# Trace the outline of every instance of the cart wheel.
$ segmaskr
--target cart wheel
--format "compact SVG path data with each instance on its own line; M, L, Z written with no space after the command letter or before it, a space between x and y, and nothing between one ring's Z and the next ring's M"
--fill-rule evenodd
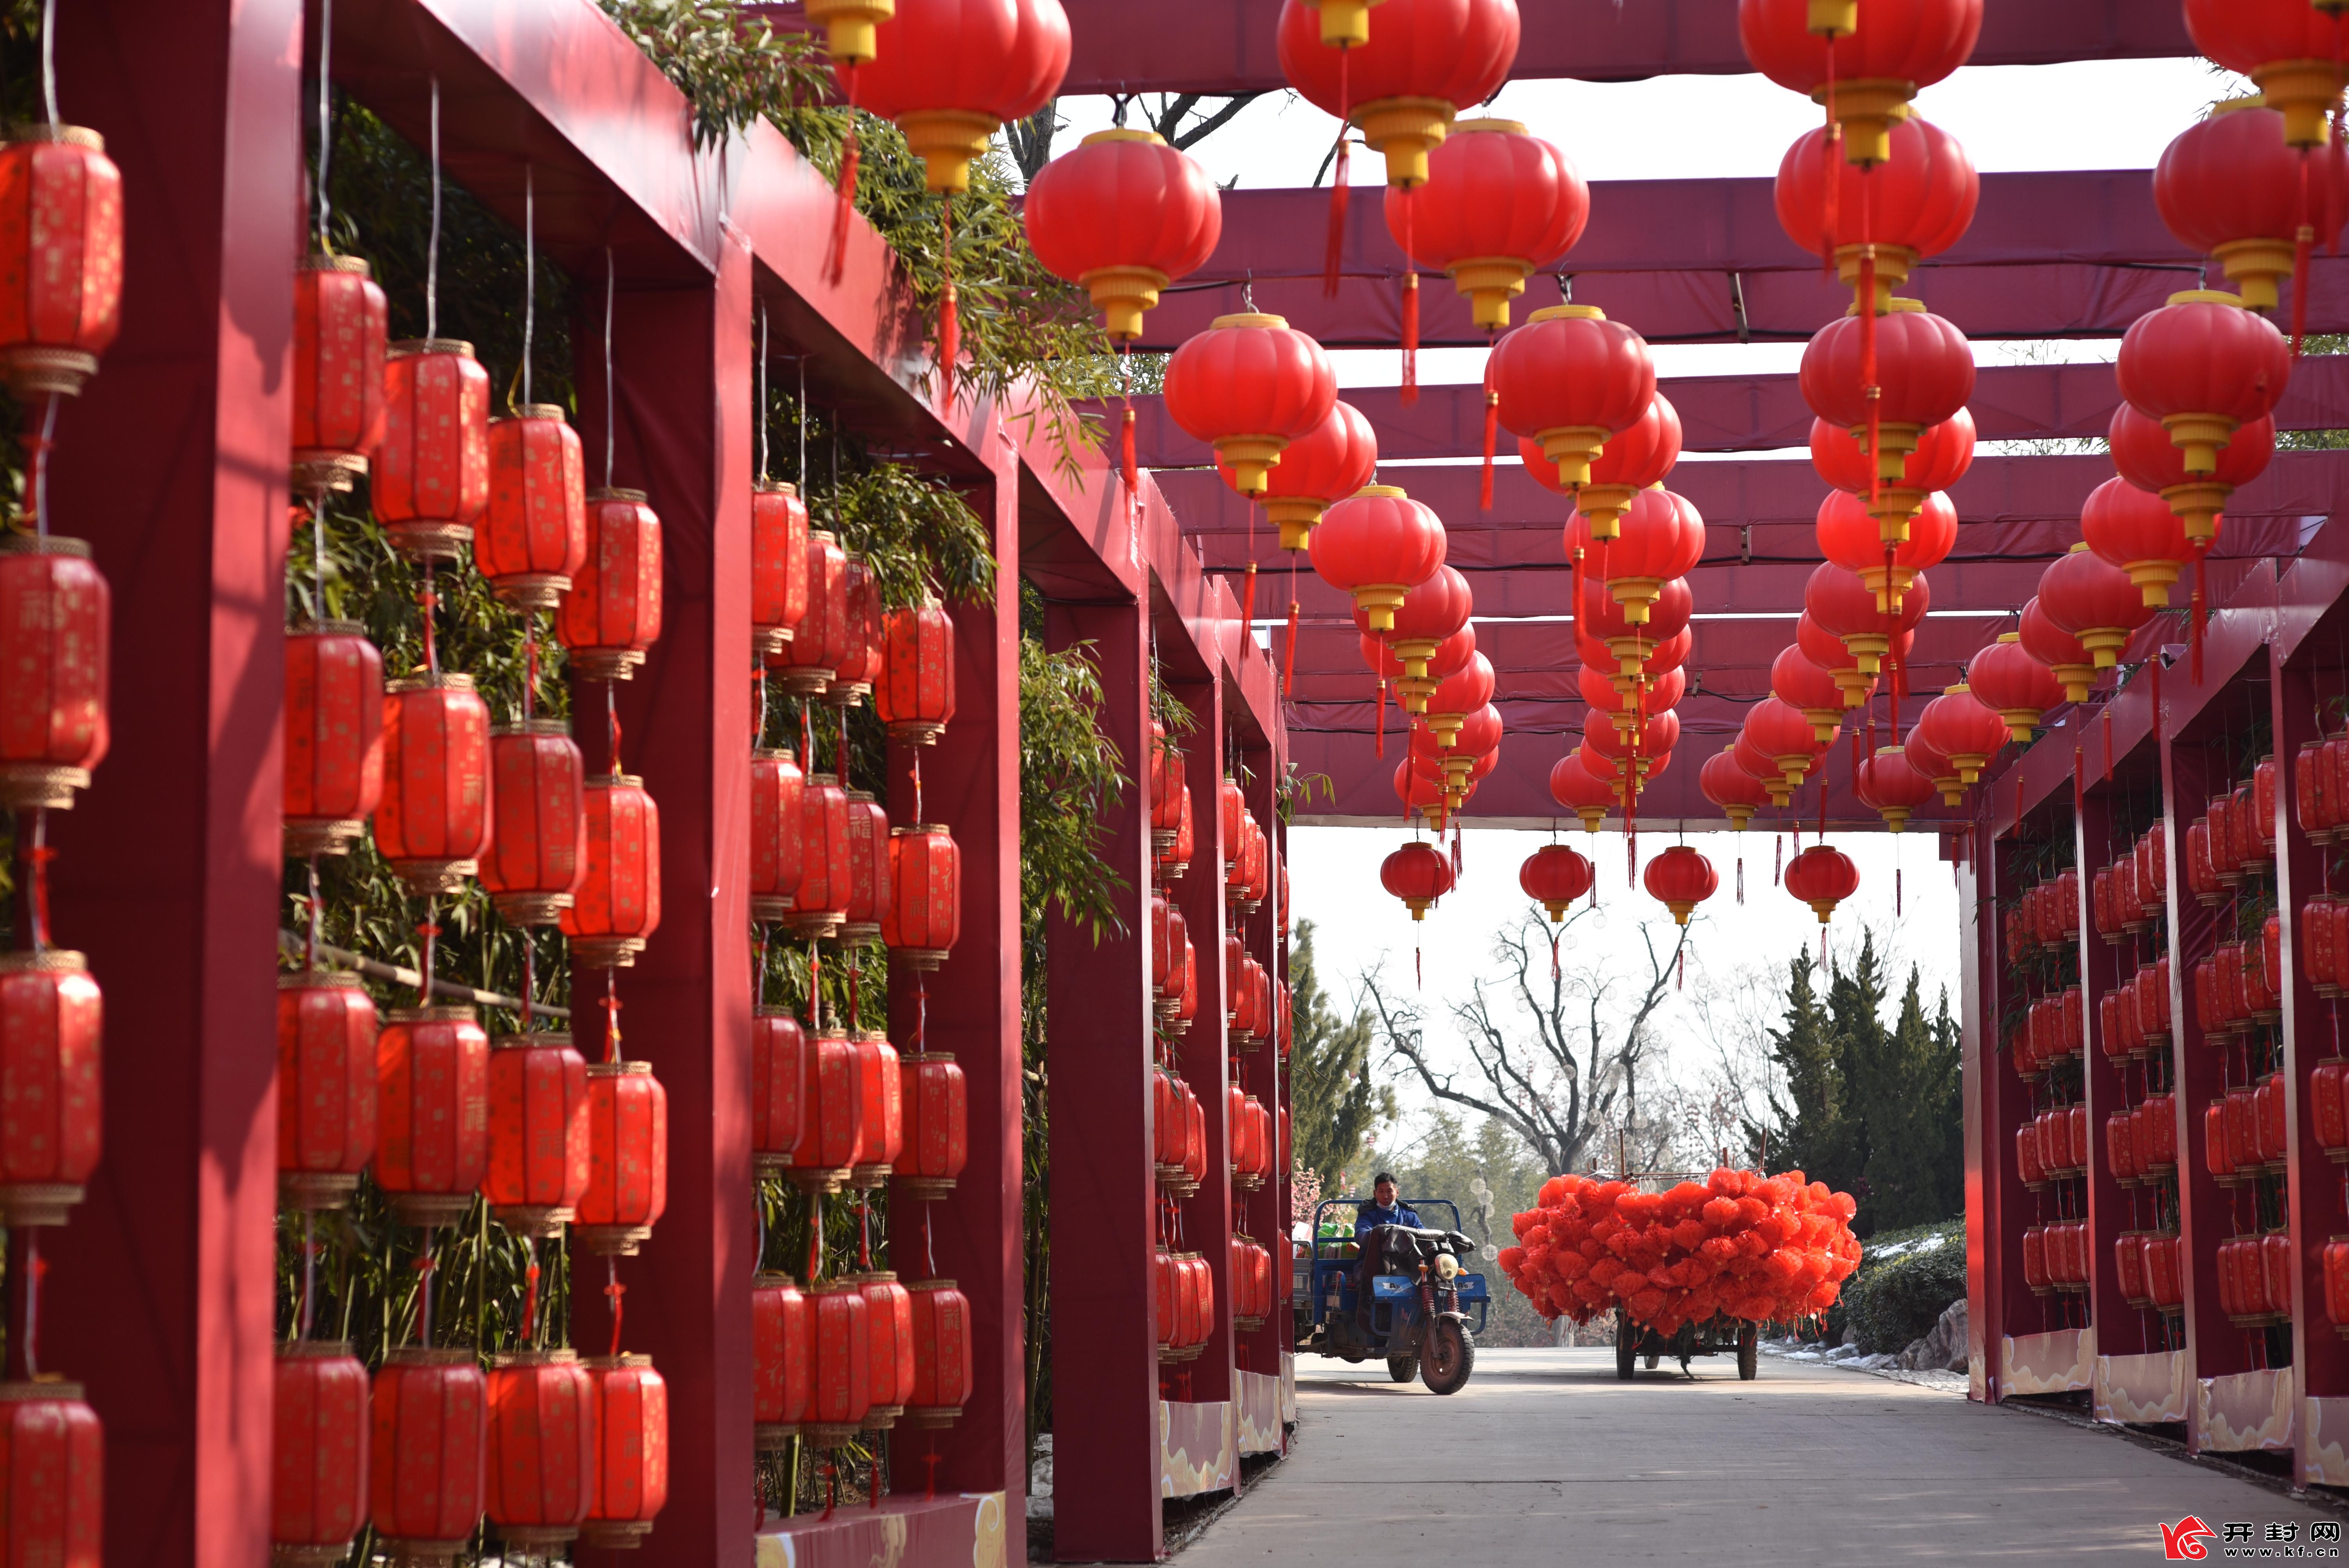
M1652 1370L1657 1368L1660 1359L1660 1355L1651 1353L1645 1357L1646 1369Z
M1619 1312L1617 1329L1617 1373L1619 1380L1632 1380L1641 1332Z
M1388 1357L1387 1363L1392 1381L1397 1384L1409 1384L1418 1376L1419 1359L1416 1356Z
M1754 1380L1758 1371L1758 1327L1749 1323L1740 1330L1737 1341L1737 1362L1739 1377L1743 1380Z
M1474 1339L1464 1323L1453 1318L1439 1318L1430 1325L1419 1356L1422 1380L1431 1392L1442 1395L1454 1394L1468 1381L1474 1364Z

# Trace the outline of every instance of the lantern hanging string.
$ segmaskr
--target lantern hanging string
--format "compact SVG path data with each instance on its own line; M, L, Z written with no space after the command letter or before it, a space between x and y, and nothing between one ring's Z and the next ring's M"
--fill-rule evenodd
M417 1006L420 1008L431 1006L432 979L435 968L436 941L441 930L437 923L437 895L427 894L425 920L415 928L420 939Z
M1401 311L1402 327L1401 382L1399 400L1406 407L1416 405L1419 396L1417 368L1420 325L1420 281L1416 263L1412 255L1413 189L1407 184L1402 188L1402 234L1401 238L1405 267Z
M1498 433L1498 394L1492 382L1492 352L1496 340L1497 329L1488 328L1487 358L1485 375L1482 459L1479 508L1483 511L1491 511L1494 500L1494 475Z
M523 1305L519 1333L519 1344L522 1348L530 1348L534 1336L541 1274L536 1237L525 1236L526 1264L524 1273L525 1287Z
M622 1034L619 1017L623 1004L616 992L616 970L614 965L606 965L605 994L601 1005L606 1015L605 1063L612 1064L619 1062Z
M607 277L602 335L602 345L605 437L604 483L606 490L612 487L616 440L614 374L612 341L616 289L616 268L612 248L608 244L605 248Z
M607 727L610 776L616 781L623 776L621 758L623 731L616 709L616 681L607 677L604 684L606 694Z
M761 299L759 304L759 350L757 381L757 399L759 438L759 476L761 485L769 480L770 439L771 436L767 381L769 350L768 315L765 301Z
M39 1257L40 1226L26 1226L17 1228L23 1238L22 1262L24 1266L23 1303L23 1344L20 1357L26 1381L38 1377L37 1349L39 1284L47 1266Z
M331 256L329 170L331 152L331 112L332 94L330 67L332 31L332 0L321 0L319 43L317 123L319 150L316 176L316 235L321 253ZM45 86L51 98L50 116L53 128L57 120L54 105L53 73L47 61L50 27L44 22ZM55 0L47 0L52 12Z
M438 337L438 263L442 218L442 176L440 158L440 94L437 72L429 77L429 159L430 211L426 274L426 336L429 341Z
M616 1256L607 1256L607 1284L604 1291L610 1303L611 1331L609 1355L616 1358L621 1354L624 1298L627 1288L617 1279Z

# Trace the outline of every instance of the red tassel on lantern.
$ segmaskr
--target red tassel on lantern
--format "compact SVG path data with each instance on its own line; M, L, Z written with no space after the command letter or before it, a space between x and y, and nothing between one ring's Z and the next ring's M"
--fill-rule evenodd
M585 788L586 869L571 908L561 913L561 928L570 941L574 962L586 968L632 965L661 918L658 811L638 777L624 775L587 780Z
M385 690L380 655L356 622L325 621L296 625L285 636L285 852L295 857L342 854L363 832L383 793Z
M786 1449L805 1418L812 1390L814 1338L812 1305L789 1274L762 1272L754 1275L752 1295L753 1404L756 1440L761 1452Z
M292 486L298 496L310 497L324 490L348 490L355 478L368 471L368 457L381 439L385 422L384 370L388 349L388 304L383 290L371 280L369 264L361 258L312 254L301 263L295 274Z
M273 1402L273 1483L271 1491L271 1539L274 1563L338 1563L347 1555L350 1542L367 1521L369 1381L366 1367L354 1357L347 1342L298 1340L276 1346Z
M378 1011L356 974L313 971L279 975L277 1005L279 1138L278 1159L281 1204L301 1210L338 1207L347 1199L375 1150L378 1133Z
M0 684L0 807L19 810L69 808L109 748L108 704L111 598L107 583L89 561L89 545L80 540L11 535L0 540L0 663L8 678Z
M590 1158L585 1063L566 1033L539 1032L499 1037L489 1063L489 1161L482 1187L495 1216L513 1235L540 1238L554 1235L573 1216L588 1183Z
M945 826L925 824L894 830L890 838L890 902L882 917L881 937L895 960L916 971L933 971L944 963L959 933L959 851Z
M490 392L486 372L474 357L471 345L453 339L417 339L390 345L385 370L386 415L382 437L374 452L369 493L372 509L394 549L419 562L453 560L472 539L474 527L490 500L488 417Z
M480 862L480 877L501 917L518 926L554 925L571 905L586 870L586 839L584 760L564 720L535 719L493 728L490 740L493 829Z
M77 394L117 334L123 267L121 179L98 132L84 128L35 123L16 128L0 155L0 374L21 400L44 393Z
M761 748L751 754L750 907L753 920L764 924L788 921L803 875L804 779L791 748Z
M799 1021L786 1009L761 1007L754 1016L751 1041L752 1147L755 1165L762 1171L788 1167L807 1129L812 1067L809 1041Z
M667 1501L669 1480L668 1414L666 1384L647 1355L617 1355L584 1360L594 1384L592 1427L595 1433L590 1509L577 1533L583 1544L608 1549L638 1547Z
M389 683L384 711L384 789L375 818L376 848L412 893L422 895L456 891L478 871L478 859L490 844L492 831L489 713L468 675L408 676Z
M761 482L754 487L752 503L751 616L754 655L767 659L782 654L792 643L809 607L808 553L810 525L808 511L794 484Z
M401 1222L414 1226L450 1225L462 1219L487 1169L489 1042L470 1007L437 1006L390 1011L378 1041L378 1141L375 1162L375 1180L389 1195Z
M398 1560L448 1562L465 1548L484 1511L488 1415L488 1383L472 1349L411 1346L391 1348L373 1382L369 1443L371 1523Z
M908 1418L917 1427L939 1429L952 1424L970 1398L975 1385L970 1304L951 1280L916 1281L907 1288L911 1299L915 1374L910 1396L905 1402Z
M597 1443L594 1381L574 1349L511 1351L494 1356L488 1381L489 1417L486 1511L493 1531L510 1545L529 1553L574 1541L592 1501Z
M0 1383L0 1519L5 1519L7 1552L21 1563L57 1563L62 1568L96 1568L102 1561L104 1441L100 1420L85 1400L80 1385L59 1381Z
M573 1234L583 1250L595 1255L634 1255L665 1211L667 1144L666 1093L646 1061L595 1063L587 1066L590 1144L589 1181L579 1202Z
M661 634L664 613L661 525L642 490L598 488L587 492L585 559L558 609L554 629L576 675L608 681L630 679Z
M918 606L890 610L884 620L879 673L874 690L874 709L893 738L913 745L933 745L955 713L954 628L948 614L932 599Z

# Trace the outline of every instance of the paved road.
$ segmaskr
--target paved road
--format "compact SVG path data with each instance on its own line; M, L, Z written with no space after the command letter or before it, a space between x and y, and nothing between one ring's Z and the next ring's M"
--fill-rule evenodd
M2108 1434L1860 1374L1764 1359L1757 1381L1740 1383L1729 1358L1697 1361L1692 1381L1671 1367L1619 1383L1610 1350L1480 1350L1471 1386L1449 1399L1388 1382L1382 1366L1300 1359L1299 1439L1293 1451L1183 1554L1184 1568L1286 1568L1303 1563L1363 1568L1442 1563L1505 1568L1671 1561L1738 1564L2004 1560L2032 1562L2077 1555L2161 1562L2158 1523L2193 1511L2207 1521L2296 1522L2303 1543L2323 1509Z

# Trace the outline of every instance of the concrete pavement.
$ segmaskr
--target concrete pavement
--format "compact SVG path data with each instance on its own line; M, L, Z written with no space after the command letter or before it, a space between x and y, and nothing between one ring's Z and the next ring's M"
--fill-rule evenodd
M1364 1568L1443 1563L1499 1568L1665 1562L1748 1564L1938 1561L2163 1560L2159 1525L2193 1512L2214 1526L2246 1521L2261 1546L2269 1522L2295 1524L2302 1550L2329 1511L2113 1436L1861 1374L1764 1359L1755 1382L1738 1381L1733 1357L1698 1359L1691 1381L1673 1364L1619 1383L1610 1350L1480 1350L1470 1386L1449 1398L1389 1382L1382 1362L1354 1367L1312 1357L1299 1360L1299 1426L1293 1451L1183 1553L1184 1568L1265 1568L1319 1563Z

